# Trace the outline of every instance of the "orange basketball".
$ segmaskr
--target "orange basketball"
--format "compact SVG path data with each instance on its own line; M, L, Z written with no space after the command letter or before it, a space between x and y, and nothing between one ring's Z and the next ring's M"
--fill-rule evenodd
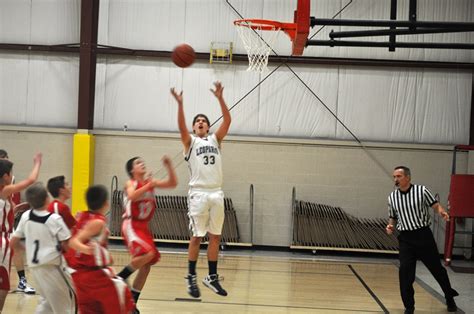
M173 63L179 67L184 68L190 66L194 62L196 55L194 50L190 45L186 44L181 44L177 46L176 46L173 51L171 56Z

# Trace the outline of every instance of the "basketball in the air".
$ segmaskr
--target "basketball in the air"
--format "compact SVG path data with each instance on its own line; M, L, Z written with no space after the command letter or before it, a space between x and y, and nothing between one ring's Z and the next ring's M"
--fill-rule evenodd
M171 56L173 61L176 66L183 68L188 67L194 63L196 55L194 50L190 45L186 44L181 44L177 46L176 46L173 51Z

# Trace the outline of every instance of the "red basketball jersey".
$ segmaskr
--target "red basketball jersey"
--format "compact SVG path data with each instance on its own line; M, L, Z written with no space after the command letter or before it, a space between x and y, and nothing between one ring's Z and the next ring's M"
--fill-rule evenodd
M131 201L125 196L125 213L124 218L130 218L133 220L146 221L148 222L152 219L156 206L155 196L153 187L144 193L138 200ZM132 181L136 190L142 187L148 183L148 181L139 182L137 181Z
M0 199L0 231L3 233L12 233L13 230L14 220L13 206L12 205L10 197L9 199Z
M49 212L59 214L63 219L67 227L71 230L74 226L76 224L76 220L72 215L70 208L65 204L57 200L52 201L48 206L48 210Z
M67 255L67 260L70 267L74 269L102 268L112 264L112 258L107 249L107 240L109 233L108 227L104 227L100 234L86 242L85 244L94 246L93 254L89 255L81 253L72 249L71 248ZM73 236L89 222L97 219L105 222L107 220L103 215L87 211L79 213L76 225L73 229Z

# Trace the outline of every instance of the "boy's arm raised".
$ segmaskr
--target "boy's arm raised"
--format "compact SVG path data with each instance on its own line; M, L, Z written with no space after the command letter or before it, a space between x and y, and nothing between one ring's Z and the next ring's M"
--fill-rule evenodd
M175 188L178 182L176 174L171 160L168 156L164 156L163 159L163 163L167 170L168 174L168 179L166 180L155 180L154 185L155 187L162 188Z
M19 192L23 190L32 184L37 180L42 160L42 155L41 153L37 153L34 157L33 162L34 160L34 163L33 168L28 177L28 178L17 183L9 185L7 185L4 189L3 193L9 196L14 193Z
M178 104L178 125L180 132L181 136L181 140L183 144L186 153L189 149L191 142L191 137L189 132L186 126L186 124L183 105L183 94L182 90L178 95L174 88L171 88L171 93L177 102Z

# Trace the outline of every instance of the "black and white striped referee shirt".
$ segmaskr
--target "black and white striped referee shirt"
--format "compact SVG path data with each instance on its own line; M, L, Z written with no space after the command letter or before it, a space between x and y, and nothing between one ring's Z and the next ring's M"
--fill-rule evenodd
M430 226L431 222L429 208L433 205L437 203L437 201L429 190L424 185L411 185L409 189L405 192L402 192L399 188L391 193L388 198L388 203L389 217L397 220L397 230L402 231L409 231L418 229L425 227Z

